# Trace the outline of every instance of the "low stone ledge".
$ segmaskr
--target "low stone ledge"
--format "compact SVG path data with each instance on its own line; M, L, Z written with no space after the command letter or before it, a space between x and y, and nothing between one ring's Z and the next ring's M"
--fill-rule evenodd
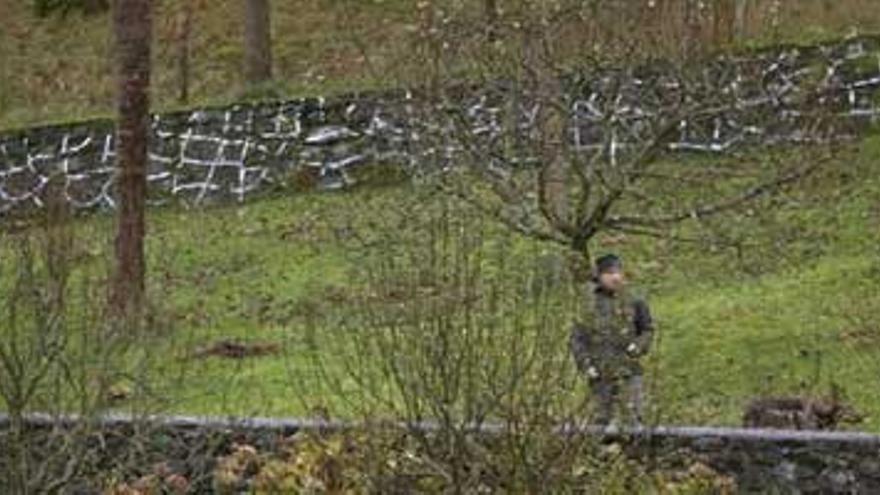
M606 442L619 442L626 445L626 451L634 456L690 462L700 462L736 479L743 492L819 493L880 493L880 435L865 432L777 430L722 427L658 426L634 428L607 428L591 425L566 425L559 428L560 434L585 434ZM180 442L214 446L215 451L204 453L209 457L216 454L232 441L244 439L269 448L281 437L302 431L341 432L367 426L364 422L298 418L245 418L210 416L137 416L113 413L90 418L34 413L22 419L26 428L39 430L69 427L88 421L96 430L116 432L121 442L129 431L141 428L178 437ZM411 423L393 422L380 424L388 427L429 432L438 430L440 426L437 422L424 421ZM477 433L492 435L503 433L504 425L496 423L465 425ZM0 414L0 433L12 424L9 416Z

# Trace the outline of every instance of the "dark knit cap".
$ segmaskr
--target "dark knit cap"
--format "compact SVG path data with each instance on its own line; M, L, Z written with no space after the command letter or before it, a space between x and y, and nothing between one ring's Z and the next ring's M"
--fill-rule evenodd
M620 257L614 254L607 254L600 257L596 260L596 273L601 274L609 271L622 269L622 261Z

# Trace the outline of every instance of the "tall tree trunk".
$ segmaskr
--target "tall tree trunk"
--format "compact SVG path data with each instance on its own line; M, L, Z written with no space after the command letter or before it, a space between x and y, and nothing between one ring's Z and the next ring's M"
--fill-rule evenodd
M12 56L13 37L9 31L12 30L4 23L0 23L0 114L4 113L11 100L10 96L13 92L12 86L7 68L7 61L10 61ZM9 12L11 9L6 2L0 2L0 19L8 19L13 17Z
M272 78L271 34L269 0L245 0L245 80L249 85L261 83Z
M179 84L179 92L178 99L180 103L188 103L189 98L190 76L190 52L193 9L192 0L183 0L184 4L180 20L178 38L178 62Z
M696 0L684 0L684 6L683 18L684 30L682 54L685 59L696 56L702 48L701 45L702 30L699 7L700 3Z
M496 0L484 0L484 10L486 26L486 33L487 41L492 42L496 41L498 34L498 9Z
M146 191L147 148L149 133L149 95L152 29L152 0L115 0L113 16L117 78L117 126L116 139L118 223L115 242L116 264L111 296L111 305L120 317L140 310L143 302L145 269L144 252L145 223L144 214Z
M713 21L713 47L716 48L727 46L734 42L734 33L736 0L716 0L713 5L713 11L712 15Z
M736 0L735 10L734 31L733 36L737 42L743 41L745 39L747 32L747 28L748 0Z

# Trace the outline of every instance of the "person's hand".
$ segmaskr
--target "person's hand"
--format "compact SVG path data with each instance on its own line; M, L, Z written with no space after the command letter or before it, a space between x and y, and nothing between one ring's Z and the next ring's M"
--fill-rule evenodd
M590 366L586 371L587 376L594 379L599 377L599 375L598 371L594 366Z

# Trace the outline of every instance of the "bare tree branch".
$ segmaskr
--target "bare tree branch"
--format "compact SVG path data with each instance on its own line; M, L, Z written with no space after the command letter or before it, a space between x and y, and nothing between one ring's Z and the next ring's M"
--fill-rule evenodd
M743 204L774 192L787 185L797 182L817 170L836 155L832 154L820 160L812 160L806 165L776 178L752 187L740 194L715 203L697 206L683 211L660 216L610 216L602 222L606 227L635 226L648 226L657 227L690 219L700 219L735 209Z

